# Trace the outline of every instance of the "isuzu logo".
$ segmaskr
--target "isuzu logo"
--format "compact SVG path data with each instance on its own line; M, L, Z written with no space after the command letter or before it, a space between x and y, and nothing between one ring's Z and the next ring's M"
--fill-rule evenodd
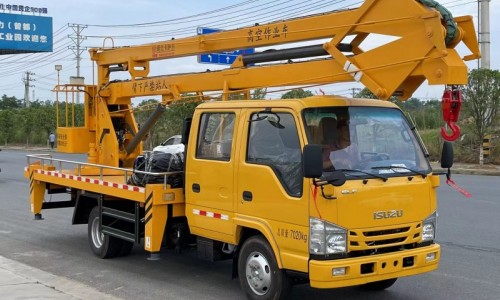
M374 219L383 219L394 218L398 218L403 216L403 211L402 209L400 210L396 210L382 211L378 211L373 213Z

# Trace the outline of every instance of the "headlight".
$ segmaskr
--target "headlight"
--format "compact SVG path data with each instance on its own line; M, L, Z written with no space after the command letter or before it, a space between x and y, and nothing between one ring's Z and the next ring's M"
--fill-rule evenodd
M322 255L329 254L339 254L347 252L347 230L334 224L326 222L322 220L315 218L310 218L310 231L309 250L310 254Z
M437 212L434 212L428 217L423 221L422 232L422 242L431 241L435 239L436 228L437 220Z

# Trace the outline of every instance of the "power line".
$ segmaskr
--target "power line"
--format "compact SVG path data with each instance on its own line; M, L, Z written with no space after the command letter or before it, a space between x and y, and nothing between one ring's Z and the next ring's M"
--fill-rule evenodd
M36 69L49 65L53 64L49 62L50 63L46 63L44 64L33 68L33 70ZM12 85L8 85L6 86L0 86L1 88L5 89L5 87L10 86ZM71 54L70 54L66 57L71 56Z
M49 54L44 57L44 59L40 59L40 62L36 64L25 63L21 61L20 61L19 65L11 66L2 69L0 73L0 77L11 76L13 72L16 72L21 71L27 67L30 67L31 69L35 69L41 66L43 66L47 65L47 64L46 60L50 58L54 58L59 54L63 53L66 49L64 48L65 44L59 48L63 48Z
M53 50L51 53L32 53L24 55L10 55L0 59L0 64L4 64L7 65L1 68L0 78L8 78L12 77L12 74L17 72L24 71L28 66L32 71L46 66L53 63L55 60L59 61L67 57L62 58L59 56L65 52L67 44L63 44L63 46L57 47L67 39L63 34L68 30L67 24L54 31L53 38L61 37L54 41L52 46ZM10 90L18 88L20 84L14 83L9 84L4 84L1 88L4 90ZM25 92L28 96L26 99L29 99L29 93L27 93L25 86ZM25 83L27 78L22 78Z
M197 26L217 26L219 23L208 23L200 24L200 21L210 19L220 20L222 17L226 21L230 19L240 18L243 16L252 17L255 13L281 5L293 5L289 3L292 1L280 0L271 2L267 3L256 8L251 7L251 8L242 10L238 10L233 12L228 12L226 11L222 14L209 17L198 18L194 20L188 21L190 23L197 22L197 25L193 25L188 27L184 27L165 31L160 31L138 34L127 35L117 36L115 35L111 37L118 38L134 38L155 37L176 34L185 32L187 31L194 32ZM183 24L187 22L179 22L173 25ZM97 37L101 38L106 36L89 36L90 37ZM243 12L240 14L234 14L237 12ZM203 16L205 14L198 14Z
M220 16L216 21L163 31L158 31L154 32L120 35L112 35L111 37L120 39L134 39L155 38L179 35L193 33L198 26L208 27L225 28L231 26L241 26L246 21L253 23L260 23L272 21L276 21L276 19L284 19L291 16L295 16L344 2L347 0L326 1L328 0L321 0L306 4L304 0L297 3L292 3L292 1L286 1L282 4L281 1L275 1L251 10L251 13L244 9L242 14L230 15L226 13ZM90 38L101 38L110 37L109 35L86 35ZM211 16L209 19L216 18ZM345 7L354 5L350 4Z
M206 12L196 14L188 16L160 21L150 22L145 23L125 24L106 25L100 24L88 24L85 26L94 27L141 27L145 26L149 27L154 26L159 26L170 25L170 23L189 19L200 16L204 16L219 12L226 12L231 9L237 7L243 6L253 2L257 2L260 0L248 0L250 1L245 1L241 3L232 5L225 7ZM83 25L85 24L80 24Z
M36 65L45 63L48 58L54 58L55 55L62 52L61 48L65 48L66 44L62 46L57 48L56 48L49 54L44 53L44 54L39 53L26 55L23 56L19 55L14 59L19 63L16 65L7 67L1 69L0 77L5 76L11 76L12 72L21 71L27 67L35 67ZM38 63L33 64L24 60L27 58L33 58L33 56L41 58ZM66 38L61 38L57 43L62 41ZM9 61L4 61L2 63L11 62Z
M9 77L15 72L24 71L28 67L32 70L38 69L70 57L67 46L72 42L67 43L65 33L73 26L89 27L93 29L106 28L122 29L130 31L132 27L141 30L147 30L147 28L158 28L164 26L166 30L142 33L130 33L112 36L121 39L157 39L174 35L193 34L198 25L189 25L199 22L208 27L236 28L246 23L262 23L295 17L327 8L335 8L339 10L351 8L364 2L363 1L331 0L310 0L306 1L294 0L277 0L273 1L245 0L228 6L186 16L159 21L141 23L123 24L66 24L55 31L53 37L60 37L54 44L54 50L51 54L43 53L34 53L22 56L18 55L11 55L0 58L1 73L0 78ZM76 38L73 42L75 46L70 48L77 57L77 76L79 76L81 55L83 51L83 36L76 34ZM453 0L443 3L453 7L468 5L475 2L471 0ZM109 35L86 35L90 38L100 38L109 37ZM16 84L7 84L3 86L10 86ZM54 76L50 74L46 76Z

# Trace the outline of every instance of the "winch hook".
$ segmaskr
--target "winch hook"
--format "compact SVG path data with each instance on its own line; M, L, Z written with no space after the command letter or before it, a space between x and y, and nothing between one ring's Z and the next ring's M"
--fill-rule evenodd
M447 124L452 133L450 134L448 134L445 127L441 127L441 134L444 139L448 141L454 141L460 136L461 130L459 126L453 122L451 121L450 120Z
M446 87L443 95L442 102L442 110L443 118L447 125L451 131L451 134L448 134L446 128L444 127L441 128L441 134L444 139L448 141L455 141L459 137L461 132L460 127L456 123L459 117L462 100L462 95L460 90L457 86L453 85L450 87Z

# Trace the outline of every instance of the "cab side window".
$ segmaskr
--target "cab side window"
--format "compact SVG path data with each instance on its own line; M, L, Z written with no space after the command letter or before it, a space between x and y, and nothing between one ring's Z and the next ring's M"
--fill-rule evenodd
M297 129L292 115L288 113L275 113L261 112L252 115L249 130L249 136L246 163L268 165L274 172L287 192L290 196L299 197L302 193L302 183L301 152Z
M231 156L231 151L233 138L235 114L233 113L204 113L201 117L199 134L197 144L196 158L229 161Z

